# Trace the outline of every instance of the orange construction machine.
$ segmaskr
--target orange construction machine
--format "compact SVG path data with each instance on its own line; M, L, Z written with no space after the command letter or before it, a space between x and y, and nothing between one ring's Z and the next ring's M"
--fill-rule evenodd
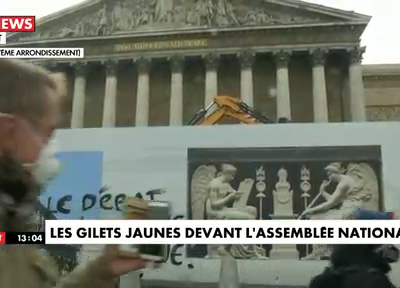
M201 109L193 118L188 124L193 126L196 125L214 125L218 123L222 118L227 117L233 118L240 121L241 123L252 124L257 124L262 123L266 124L277 123L286 123L290 121L285 118L280 118L277 122L270 119L265 116L261 113L254 110L249 106L245 103L236 98L228 96L216 96L213 102L208 105L205 109Z

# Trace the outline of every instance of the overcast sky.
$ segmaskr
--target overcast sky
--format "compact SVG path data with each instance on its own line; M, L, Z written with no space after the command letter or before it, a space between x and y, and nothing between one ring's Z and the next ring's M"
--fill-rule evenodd
M359 13L369 15L373 17L369 25L362 38L362 44L367 46L367 51L364 57L364 64L375 64L400 63L400 38L398 29L400 29L400 0L307 0L310 2L347 10L353 10ZM48 0L36 0L32 1L26 0L0 0L1 4L1 15L35 15L39 18L78 3L83 2L82 0L64 0L60 1Z

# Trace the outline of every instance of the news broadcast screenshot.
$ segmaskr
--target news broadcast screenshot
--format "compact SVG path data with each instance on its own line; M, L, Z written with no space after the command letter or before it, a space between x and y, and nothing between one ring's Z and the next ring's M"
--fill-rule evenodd
M400 159L400 42L393 32L400 24L398 0L259 0L67 0L59 3L49 0L13 0L1 5L0 20L0 288L80 288L93 287L132 288L210 287L229 288L279 287L306 288L382 288L400 286L400 178L398 174Z

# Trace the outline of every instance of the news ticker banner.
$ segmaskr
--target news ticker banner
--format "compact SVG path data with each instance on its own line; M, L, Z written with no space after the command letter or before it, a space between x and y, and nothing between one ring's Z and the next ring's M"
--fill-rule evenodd
M45 244L52 244L182 244L186 245L231 244L370 244L400 244L400 220L327 220L323 221L317 220L243 220L239 221L225 220L183 220L177 221L163 220L46 220Z
M45 220L46 232L22 233L10 233L0 232L0 244L130 244L169 244L174 245L181 244L185 245L234 244L380 244L400 244L400 220L306 220L302 221L294 220L243 220L239 221L223 220L183 220L177 221L163 220Z

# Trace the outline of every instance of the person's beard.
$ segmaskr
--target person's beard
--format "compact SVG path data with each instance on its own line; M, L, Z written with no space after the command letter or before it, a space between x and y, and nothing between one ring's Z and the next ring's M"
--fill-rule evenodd
M37 197L39 194L38 187L31 173L17 160L13 157L8 155L0 155L0 221L5 232L12 231L22 231L27 228L30 217L32 217L36 209L37 203Z

